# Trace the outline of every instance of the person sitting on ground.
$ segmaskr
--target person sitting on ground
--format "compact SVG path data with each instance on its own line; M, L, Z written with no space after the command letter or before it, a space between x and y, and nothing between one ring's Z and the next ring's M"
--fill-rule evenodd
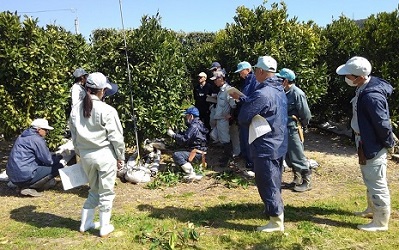
M182 168L185 174L185 178L190 181L196 180L200 180L202 176L196 174L192 165L189 160L190 154L194 149L198 150L193 160L201 161L202 153L206 152L207 148L207 141L206 137L208 130L205 126L203 122L199 118L199 110L195 107L189 107L185 112L185 121L188 128L184 132L180 133L175 133L172 129L168 129L167 134L177 141L178 144L183 145L189 148L189 151L178 151L173 154L173 158L174 162Z
M49 189L55 186L56 180L53 178L59 175L58 169L63 167L64 165L60 163L62 156L60 155L53 155L51 154L44 138L47 134L49 130L53 130L46 119L36 119L31 123L31 127L22 132L15 142L9 157L6 168L6 172L11 182L17 186L20 190L21 195L37 197L42 195L41 191Z

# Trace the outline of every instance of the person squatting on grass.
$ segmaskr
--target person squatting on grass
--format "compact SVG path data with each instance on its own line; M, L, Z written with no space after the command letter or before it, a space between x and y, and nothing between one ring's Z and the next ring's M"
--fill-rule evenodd
M387 182L387 151L395 146L389 111L387 97L392 94L393 88L388 82L378 77L370 76L372 68L371 63L365 58L357 56L351 58L344 64L340 66L336 69L336 74L345 76L345 82L352 87L356 87L355 96L351 101L353 109L353 114L351 122L351 126L355 135L355 141L359 159L359 163L363 179L367 189L367 197L368 205L365 211L354 213L358 216L372 218L371 223L364 225L358 225L359 229L367 231L387 231L391 212L390 203L390 194Z
M187 147L191 151L178 151L173 153L173 159L175 163L181 167L185 174L184 178L189 181L200 180L202 177L202 175L197 175L194 170L193 166L189 160L190 155L193 150L199 150L195 155L193 160L200 161L202 157L202 153L205 153L207 150L207 138L208 130L200 119L199 117L200 113L196 107L189 107L185 112L185 122L188 128L183 132L179 133L175 133L172 129L168 129L167 134L171 137L180 145Z
M55 186L56 182L54 178L59 175L58 169L64 166L60 161L63 157L60 155L53 155L51 154L44 138L53 127L49 126L48 120L39 118L41 119L35 119L31 124L30 128L26 129L16 140L10 153L6 168L6 172L11 182L19 188L22 195L35 197L43 195L39 192L37 192L49 189Z
M287 120L287 99L280 79L275 76L277 65L276 60L269 56L263 56L258 58L257 64L255 66L255 76L258 83L254 91L242 105L238 118L239 124L244 127L249 128L252 120L256 115L262 116L270 125L271 131L258 137L249 145L251 158L254 164L255 178L256 185L261 198L264 203L266 214L270 216L270 220L268 224L257 228L257 230L265 232L284 231L284 206L281 194L281 186L283 167L283 161L286 154L288 145Z
M112 107L101 100L106 90L112 88L107 78L102 73L96 72L88 75L86 86L87 92L83 100L74 106L71 112L69 123L73 142L76 152L80 157L81 164L88 178L90 188L88 196L83 206L81 217L80 231L82 232L100 226L100 237L106 236L114 230L114 226L110 222L111 212L115 196L114 187L117 169L123 165L125 158L125 146L122 127L116 110ZM100 216L100 223L94 223L94 218L95 210L98 205Z
M286 94L288 106L287 105L288 119L287 125L288 129L288 151L285 158L286 163L293 170L294 178L292 182L287 185L288 189L293 187L294 191L301 192L307 191L312 188L311 181L311 175L312 173L307 159L304 153L303 136L303 132L302 128L308 125L311 118L311 113L307 101L305 93L301 89L296 86L294 81L296 77L294 71L283 67L276 75L277 77L283 79L282 83Z

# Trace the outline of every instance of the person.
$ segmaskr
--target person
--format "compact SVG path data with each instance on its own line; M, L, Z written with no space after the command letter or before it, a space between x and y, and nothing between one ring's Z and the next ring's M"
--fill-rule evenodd
M71 130L72 140L75 148L76 154L80 156L80 161L89 181L90 191L82 209L80 231L83 232L96 227L100 226L100 236L105 237L114 230L114 226L110 222L112 207L115 196L114 187L117 169L122 167L125 159L125 146L122 126L119 119L117 111L112 107L101 100L106 89L112 89L107 78L101 72L96 72L88 75L86 86L86 94L83 101L74 106L71 112L69 123ZM95 210L98 205L100 216L100 223L94 223L94 218Z
M85 85L87 80L88 73L82 68L79 68L74 71L73 75L75 79L75 81L73 85L70 90L71 96L71 105L72 107L76 104L83 99L86 93L85 89Z
M244 80L244 84L241 88L241 92L245 95L241 96L233 95L237 93L235 92L230 95L237 101L237 109L238 109L237 113L239 114L243 102L245 102L247 97L255 90L257 83L256 78L252 71L252 67L250 63L246 61L241 61L243 62L238 63L235 73L239 73L240 78ZM246 168L245 172L248 176L253 177L254 175L253 163L249 156L249 150L248 137L249 135L248 128L239 125L239 137L240 143L241 155L245 161Z
M209 124L210 117L209 102L206 101L207 97L210 93L211 89L211 87L209 83L207 83L207 74L203 72L202 72L198 74L198 83L194 88L193 93L195 102L194 106L199 110L199 117L204 124L207 129L210 130L210 122Z
M64 166L60 161L63 157L61 155L51 154L44 138L53 127L49 126L48 121L43 118L39 118L32 121L30 127L22 132L15 142L10 153L6 168L6 172L10 181L20 189L20 194L26 196L38 197L43 195L41 191L49 189L56 185L56 180L53 178L59 175L58 170Z
M287 99L280 81L275 75L277 64L276 60L269 56L260 56L255 67L255 76L258 83L254 91L242 105L238 118L239 124L248 129L254 117L259 115L265 119L271 128L271 131L258 136L253 142L249 144L251 158L254 164L255 178L256 185L261 198L265 206L265 213L270 217L269 224L257 228L257 230L265 232L284 231L284 207L281 195L281 186L283 167L283 161L288 147L287 118Z
M356 87L355 96L351 101L353 109L353 115L351 121L351 126L355 135L355 141L359 159L360 168L365 185L367 189L367 195L368 207L363 212L355 212L355 215L372 218L371 223L364 225L358 225L359 229L367 231L387 231L391 212L390 203L390 193L387 183L387 149L394 147L394 138L391 124L387 97L392 94L393 88L388 82L380 78L370 75L372 67L369 61L365 57L356 56L351 58L344 64L340 66L336 69L336 74L345 76L345 82L352 87Z
M215 121L216 125L214 129L217 132L213 133L211 131L211 136L214 136L214 140L218 141L222 144L224 149L223 156L220 161L221 165L225 166L229 163L230 159L233 155L233 147L231 143L230 128L230 120L236 106L235 100L227 93L227 90L232 87L224 80L225 74L221 71L215 71L213 77L209 80L213 80L216 86L220 88L219 92L217 96L217 101L213 117L212 117Z
M308 161L304 153L303 136L303 130L302 128L307 126L311 118L311 113L307 101L306 95L301 89L297 87L294 81L296 77L295 73L291 69L283 68L275 75L283 80L282 82L287 98L288 105L287 109L288 115L288 121L287 125L288 129L288 151L285 158L288 167L292 168L294 175L293 181L286 186L289 188L294 188L294 191L299 192L309 191L312 187L311 182L311 177L312 171L309 167Z
M207 140L206 136L209 130L204 126L203 122L199 118L199 110L195 107L190 107L184 112L185 116L185 122L188 128L183 132L179 133L175 133L172 129L168 129L167 134L171 137L180 145L184 146L190 150L188 151L178 151L173 153L173 159L175 163L181 167L185 174L184 178L189 181L200 180L202 176L196 174L192 165L189 160L191 152L195 152L194 159L191 159L197 161L202 160L203 154L205 154L207 150Z

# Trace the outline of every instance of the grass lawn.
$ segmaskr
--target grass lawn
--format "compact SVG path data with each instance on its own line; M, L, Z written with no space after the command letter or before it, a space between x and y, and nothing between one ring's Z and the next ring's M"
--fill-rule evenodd
M283 197L285 205L285 233L264 233L256 232L256 227L267 223L267 218L262 214L263 206L256 188L251 181L247 182L237 175L237 178L215 178L215 173L210 168L204 172L208 175L197 183L180 183L170 186L163 185L155 189L149 189L146 184L139 185L117 182L112 221L116 229L108 238L98 238L98 230L91 230L83 234L78 232L81 207L87 195L88 187L82 187L63 192L61 182L55 190L46 191L44 197L28 198L19 196L4 183L0 183L0 249L204 249L208 250L219 249L399 249L399 234L398 209L399 205L398 162L389 161L388 176L391 193L392 211L389 231L385 232L371 233L358 230L356 226L371 220L356 217L351 213L364 209L366 205L365 191L354 150L347 140L327 134L312 133L308 135L305 146L307 156L320 163L313 176L314 189L304 193L295 193L290 190L283 190ZM283 179L287 181L292 179L292 172L284 172ZM4 160L0 168L5 169ZM209 155L209 162L213 156Z

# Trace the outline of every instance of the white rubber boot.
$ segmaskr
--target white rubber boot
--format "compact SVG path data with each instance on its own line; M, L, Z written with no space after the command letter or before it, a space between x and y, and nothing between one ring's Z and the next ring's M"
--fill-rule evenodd
M274 232L279 231L283 232L284 230L284 213L282 213L282 214L276 217L274 217L270 216L270 220L268 224L257 228L257 231L268 232Z
M363 211L354 212L354 215L365 218L373 218L374 206L374 205L370 196L371 195L367 195L367 208Z
M375 207L374 212L373 219L371 223L363 225L358 225L358 229L362 230L375 232L376 231L386 231L388 230L388 226L390 215L390 207Z
M83 233L84 232L90 229L97 228L101 227L99 222L94 222L94 219L95 209L82 209L81 218L81 223L79 231Z
M107 212L100 212L100 237L105 237L109 235L110 233L114 231L114 227L111 223L110 225L111 211Z
M186 163L181 166L181 167L184 172L189 175L193 173L194 171L194 169L191 163L189 162Z

